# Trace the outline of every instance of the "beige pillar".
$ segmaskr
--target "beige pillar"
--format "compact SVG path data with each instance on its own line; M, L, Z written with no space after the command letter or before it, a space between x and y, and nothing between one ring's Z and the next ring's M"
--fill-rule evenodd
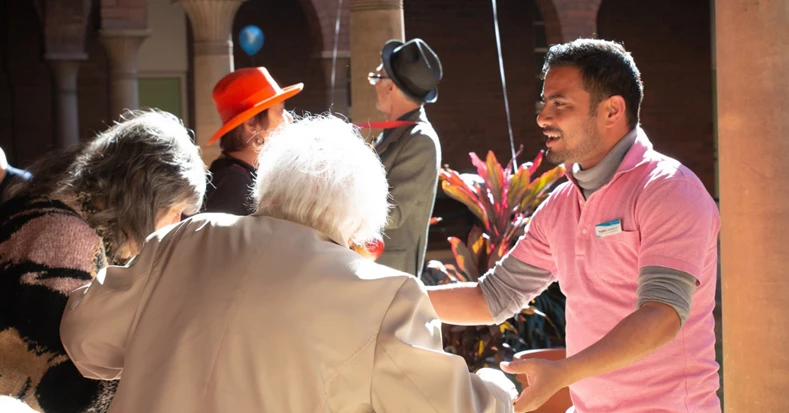
M101 30L100 35L101 40L105 47L109 58L110 72L110 118L117 121L125 109L139 109L139 99L137 69L137 55L141 44L151 33L146 30Z
M333 57L331 51L324 51L321 55L321 62L324 72L326 83L327 108L333 113L341 114L350 117L349 85L350 59L350 53L346 51L344 52L339 52L336 60L335 81L334 88L332 89L331 79L332 75Z
M350 26L351 40L351 116L353 122L358 123L376 120L383 120L383 115L375 109L376 97L374 87L367 82L367 74L375 69L380 63L380 53L385 42L391 39L403 40L405 36L404 31L402 0L351 0L350 6L351 10Z
M220 151L218 145L206 146L207 141L221 126L221 120L214 106L212 99L213 88L220 79L234 70L233 55L232 28L234 17L239 7L244 0L178 0L188 15L194 35L194 78L196 129L197 142L202 148L204 162L209 163L217 157Z
M789 162L789 53L786 47L789 42L789 12L785 0L729 0L716 3L716 39L719 163L722 224L721 236L723 319L723 356L725 412L789 413L789 330L784 313L789 305L789 181L786 177L786 166Z
M87 55L82 53L68 54L46 54L44 59L49 60L52 67L55 81L56 97L56 143L59 148L64 148L76 145L80 142L79 131L79 123L77 89L77 76L80 62L86 59Z

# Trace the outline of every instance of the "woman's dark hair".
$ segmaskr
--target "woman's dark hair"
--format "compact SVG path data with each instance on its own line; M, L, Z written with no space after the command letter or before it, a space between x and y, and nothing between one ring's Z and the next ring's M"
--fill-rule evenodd
M243 150L250 145L250 139L244 135L244 124L242 123L220 138L220 147L223 152L235 152ZM253 117L258 125L264 130L268 127L268 108Z

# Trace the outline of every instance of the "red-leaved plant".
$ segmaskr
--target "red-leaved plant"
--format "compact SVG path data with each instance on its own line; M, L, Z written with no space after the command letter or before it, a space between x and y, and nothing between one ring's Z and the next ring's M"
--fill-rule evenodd
M455 260L455 264L443 264L438 261L430 261L422 277L426 284L431 285L475 281L489 269L514 246L536 208L547 198L554 183L564 175L565 167L560 165L536 177L535 174L542 161L544 152L540 152L533 162L523 164L513 172L512 161L504 169L490 150L484 162L474 153L470 153L472 164L477 168L477 174L461 174L447 167L441 171L440 178L443 191L452 198L466 205L479 221L471 230L466 243L456 237L448 238ZM510 359L514 352L535 347L563 344L564 307L561 292L548 290L519 315L498 326L480 327L444 326L444 342L446 350L464 357L472 371L482 367ZM553 333L546 332L548 325L552 326Z

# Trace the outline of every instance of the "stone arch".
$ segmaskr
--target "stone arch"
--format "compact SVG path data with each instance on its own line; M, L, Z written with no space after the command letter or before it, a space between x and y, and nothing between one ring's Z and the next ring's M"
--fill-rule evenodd
M537 7L545 23L545 27L548 45L561 43L563 38L559 16L555 7L553 0L534 0Z
M315 24L320 30L315 34L321 37L323 46L320 52L330 52L333 50L337 12L337 8L339 0L330 1L322 0L297 0L305 10L311 9L315 20ZM351 0L343 0L341 13L340 32L339 36L338 49L346 54L350 49L350 6Z
M597 30L597 15L602 0L588 0L581 2L574 0L535 0L545 21L547 34L549 43L553 44L570 41L580 37L592 37L596 36Z
M24 166L42 154L42 148L51 147L54 143L54 131L53 127L54 109L52 72L44 59L46 40L43 28L45 17L34 5L32 1L5 1L0 4L0 145L11 163L17 166Z
M320 52L324 46L318 18L315 9L308 0L292 1L270 0L250 0L243 3L235 16L232 29L234 62L235 69L246 67L265 66L279 84L283 86L301 82L305 84L304 90L286 102L286 107L297 111L322 112L326 110L326 80L320 59ZM250 24L255 24L263 30L265 37L264 45L260 52L253 56L249 56L242 50L238 41L238 35L241 29Z

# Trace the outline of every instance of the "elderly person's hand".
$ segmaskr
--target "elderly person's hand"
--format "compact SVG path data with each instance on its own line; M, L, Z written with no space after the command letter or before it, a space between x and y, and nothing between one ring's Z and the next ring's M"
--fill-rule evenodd
M490 368L481 368L475 373L484 380L491 382L508 392L513 402L518 396L517 390L513 382L506 377L502 371Z

